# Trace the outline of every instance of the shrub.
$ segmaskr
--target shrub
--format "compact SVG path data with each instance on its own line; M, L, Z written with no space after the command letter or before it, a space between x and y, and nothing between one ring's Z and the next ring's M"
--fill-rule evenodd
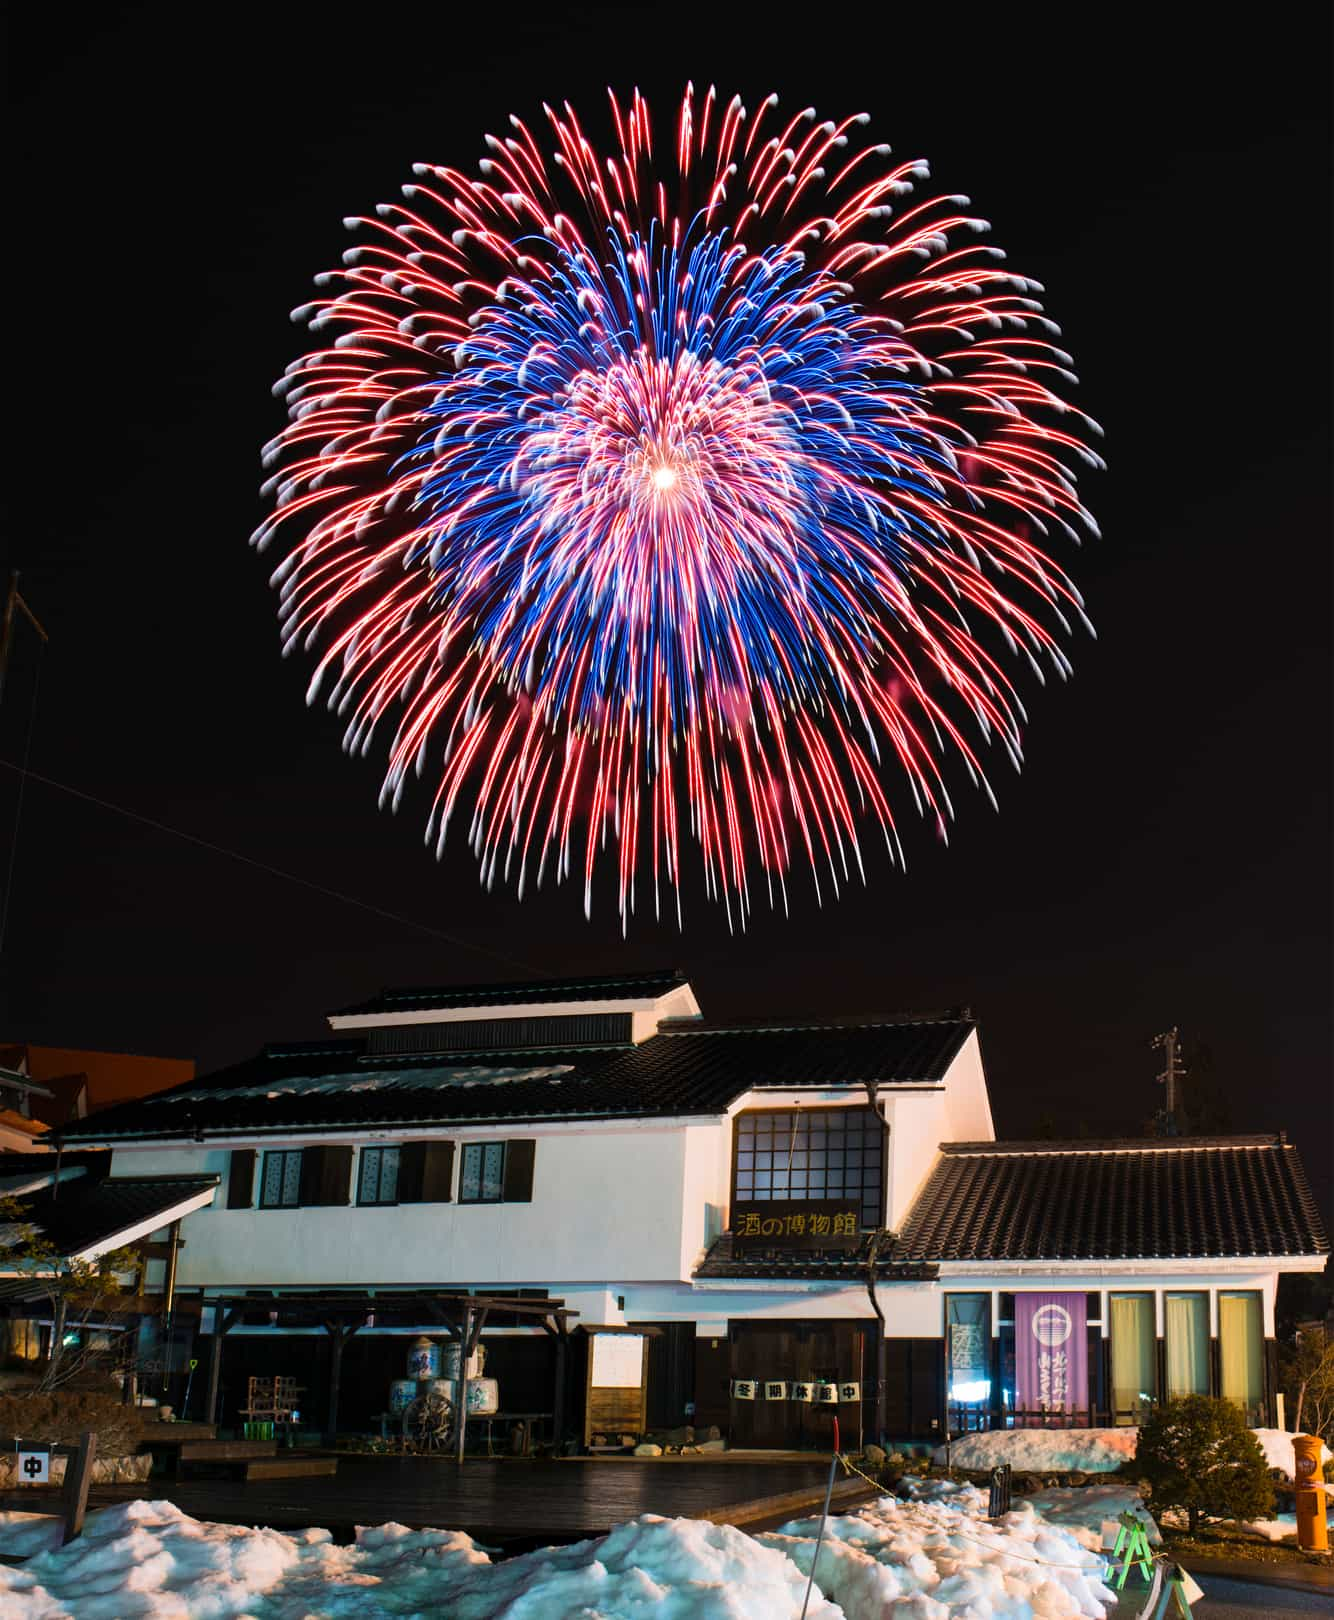
M1161 1403L1140 1427L1134 1472L1151 1486L1154 1513L1165 1507L1185 1508L1193 1532L1203 1516L1242 1520L1260 1518L1274 1509L1274 1495L1264 1455L1238 1407L1223 1398L1193 1395Z

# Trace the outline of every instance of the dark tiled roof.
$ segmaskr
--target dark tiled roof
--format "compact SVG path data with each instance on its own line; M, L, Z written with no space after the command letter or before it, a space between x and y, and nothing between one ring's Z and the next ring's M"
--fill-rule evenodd
M669 1117L720 1112L744 1092L758 1087L807 1088L939 1082L974 1027L970 1020L945 1019L846 1026L831 1024L718 1029L692 1022L671 1024L638 1046L525 1048L397 1059L367 1053L364 1041L348 1040L269 1048L262 1055L187 1085L106 1111L67 1130L66 1139L100 1140L163 1135L189 1138L203 1132L287 1130L571 1118Z
M219 1184L219 1176L211 1174L140 1177L110 1177L89 1183L83 1178L60 1184L59 1197L53 1199L49 1188L20 1200L26 1220L39 1227L62 1255L79 1254L95 1244L112 1243L150 1219Z
M870 1234L864 1234L857 1245L842 1249L818 1250L802 1249L746 1250L738 1252L730 1232L716 1240L693 1275L698 1279L797 1278L848 1283L864 1282L866 1276ZM876 1258L877 1281L929 1280L938 1275L938 1267L928 1262L898 1260L886 1248Z
M660 997L688 983L686 976L677 970L658 970L634 975L554 979L543 982L524 981L441 987L384 989L365 1002L338 1009L329 1016L342 1017L444 1009L530 1004L549 1004L596 1000L640 1000Z
M908 1216L895 1251L899 1258L941 1261L1157 1259L1314 1254L1328 1251L1328 1242L1296 1150L1278 1135L1094 1142L968 1143L942 1144L938 1164Z

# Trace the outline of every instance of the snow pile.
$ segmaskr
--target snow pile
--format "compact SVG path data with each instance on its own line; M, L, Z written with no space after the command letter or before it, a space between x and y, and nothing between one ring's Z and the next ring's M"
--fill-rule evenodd
M951 1444L949 1464L963 1470L985 1470L1007 1462L1015 1469L1034 1472L1072 1471L1113 1472L1133 1460L1137 1445L1138 1427L1129 1426L1105 1429L1024 1429L1000 1430L967 1435ZM946 1465L946 1452L944 1447L935 1450L932 1461L941 1466Z
M952 1443L948 1465L965 1470L984 1470L1008 1461L1015 1470L1035 1472L1077 1471L1092 1472L1113 1472L1134 1459L1139 1431L1135 1425L1106 1429L1013 1429L970 1434ZM1279 1429L1256 1429L1251 1430L1265 1455L1267 1466L1293 1479L1294 1459L1291 1434ZM947 1462L946 1449L940 1446L933 1454L933 1462L944 1467ZM1332 1455L1328 1447L1322 1447L1322 1466Z
M7 1511L0 1513L0 1553L15 1557L28 1557L38 1552L59 1546L63 1532L64 1516L41 1513Z
M1104 1561L1067 1530L1045 1523L1027 1503L995 1523L985 1519L987 1495L970 1487L924 1491L912 1502L885 1497L852 1514L829 1519L819 1553L816 1586L841 1607L847 1620L879 1620L890 1613L914 1620L947 1620L954 1615L974 1620L1063 1620L1078 1617L1100 1620L1116 1597L1103 1583ZM816 1518L792 1522L758 1540L782 1551L808 1575L815 1560Z
M22 1566L0 1566L0 1612L9 1620L231 1620L382 1620L409 1615L452 1620L494 1620L521 1615L547 1620L794 1620L800 1616L806 1578L790 1560L730 1527L647 1515L618 1527L602 1539L532 1553L496 1565L462 1532L410 1529L392 1524L359 1532L354 1546L334 1546L326 1529L291 1533L197 1522L167 1502L138 1501L89 1515L83 1537L64 1549L40 1552ZM27 1515L2 1537L6 1552L39 1535ZM814 1593L807 1620L845 1620L841 1610Z
M1279 1429L1262 1429L1251 1430L1260 1445L1265 1457L1267 1466L1272 1470L1279 1470L1289 1480L1295 1479L1295 1459L1292 1434ZM1331 1459L1331 1450L1322 1443L1321 1454L1321 1468Z
M1105 1484L1078 1488L1049 1488L1031 1494L1024 1499L1047 1522L1069 1530L1084 1546L1095 1550L1100 1546L1102 1525L1107 1521L1117 1521L1123 1513L1131 1512L1145 1525L1150 1545L1161 1545L1161 1534L1146 1503L1136 1490L1122 1485Z

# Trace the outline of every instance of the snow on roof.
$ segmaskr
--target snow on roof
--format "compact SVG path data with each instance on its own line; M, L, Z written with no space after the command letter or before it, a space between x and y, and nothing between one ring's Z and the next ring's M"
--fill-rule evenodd
M298 1095L338 1095L386 1090L415 1091L509 1084L545 1080L555 1081L572 1071L572 1064L549 1064L536 1067L406 1067L361 1074L280 1076L256 1085L225 1089L193 1089L175 1092L160 1100L176 1103L225 1098L273 1098Z

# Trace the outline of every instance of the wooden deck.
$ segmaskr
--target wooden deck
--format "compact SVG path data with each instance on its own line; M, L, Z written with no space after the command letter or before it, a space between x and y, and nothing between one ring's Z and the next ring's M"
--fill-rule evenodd
M170 1500L195 1518L278 1528L327 1527L338 1540L352 1540L356 1526L396 1521L415 1528L438 1527L464 1530L480 1541L510 1551L591 1537L641 1513L715 1518L729 1506L800 1491L822 1492L829 1473L827 1460L714 1464L701 1461L689 1467L664 1467L651 1459L608 1466L599 1461L567 1460L470 1459L462 1466L444 1460L340 1454L336 1477L262 1481L152 1479L144 1485L93 1487L90 1508L144 1497Z

